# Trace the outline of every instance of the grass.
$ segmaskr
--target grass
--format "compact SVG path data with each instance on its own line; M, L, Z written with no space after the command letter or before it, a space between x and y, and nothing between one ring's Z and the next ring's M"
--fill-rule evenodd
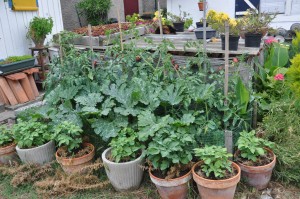
M92 191L86 191L63 197L65 199L130 199L159 199L155 186L151 183L147 174L144 177L143 182L139 190L129 192L125 193L116 192L110 184L104 189ZM40 198L36 192L35 187L31 184L23 185L17 188L13 187L10 183L11 178L6 176L0 176L0 199L35 199ZM275 199L300 199L300 189L292 186L284 186L276 182L271 182L269 186L269 194ZM235 196L235 199L260 199L260 196L267 191L258 191L250 187L243 183L239 183ZM195 185L194 188L190 187L188 199L198 199L198 194Z

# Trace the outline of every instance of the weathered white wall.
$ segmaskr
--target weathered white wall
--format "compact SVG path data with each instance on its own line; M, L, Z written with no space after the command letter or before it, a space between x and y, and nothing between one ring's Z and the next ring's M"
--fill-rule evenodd
M35 16L48 17L52 17L54 22L54 26L51 34L55 34L63 30L63 24L62 20L60 0L39 0L39 11L19 11L17 12L10 9L7 2L0 0L0 59L3 59L9 56L30 54L30 50L28 48L33 45L31 40L26 38L27 28L31 19ZM52 35L47 36L47 41L51 41Z

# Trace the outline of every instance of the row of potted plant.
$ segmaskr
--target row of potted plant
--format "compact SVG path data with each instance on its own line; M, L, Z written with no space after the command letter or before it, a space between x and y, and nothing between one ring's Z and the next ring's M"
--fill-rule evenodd
M139 141L138 134L131 129L126 129L110 142L111 148L107 149L103 152L102 157L105 166L106 172L114 188L119 191L125 191L137 189L142 181L144 164L144 157L148 160L149 166L149 173L151 180L156 186L160 195L163 199L172 198L186 198L188 191L188 183L192 177L197 184L201 198L217 198L228 199L234 197L235 190L241 176L245 178L246 182L250 185L260 190L266 188L270 180L272 172L276 162L276 157L269 147L272 147L272 143L255 136L255 131L247 132L241 132L237 144L237 150L234 156L236 163L229 160L232 156L226 149L219 146L207 146L203 148L194 148L194 154L192 149L194 145L192 137L185 134L174 134L167 138L168 132L159 132L153 138L147 147ZM194 164L192 161L198 159L198 162ZM198 158L193 159L193 155Z
M225 22L227 22L229 26L229 50L236 51L238 48L239 38L241 37L245 39L245 47L260 47L262 37L265 36L270 28L269 25L276 16L276 14L273 15L265 13L257 13L255 10L249 9L243 17L235 19L230 17L225 13L221 12L217 12L213 10L209 10L207 17L207 21L214 30L218 31L221 35L222 45L222 49L225 50Z
M18 120L18 123L11 128L6 127L5 125L1 126L0 141L0 155L1 153L0 163L7 164L16 160L16 152L22 163L32 163L41 165L53 161L55 155L58 162L66 173L80 172L83 167L91 163L95 153L94 146L88 143L83 143L82 136L83 130L74 124L70 122L65 121L54 127L44 122L33 119L26 121ZM59 149L55 152L55 143Z

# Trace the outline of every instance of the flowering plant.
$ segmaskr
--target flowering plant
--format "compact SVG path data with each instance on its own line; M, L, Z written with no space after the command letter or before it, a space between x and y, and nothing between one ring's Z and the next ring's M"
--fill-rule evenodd
M217 12L213 10L209 10L208 14L207 15L207 21L211 26L211 27L219 32L224 34L225 32L225 22L227 21L229 25L229 34L231 35L235 35L235 36L239 35L239 32L241 28L241 20L239 19L230 18L229 15L223 12Z
M172 25L172 22L168 19L167 18L162 16L162 17L161 18L161 22L163 26L166 25ZM159 22L159 11L156 11L154 14L154 16L153 21L157 23ZM161 10L161 15L162 15L162 11Z

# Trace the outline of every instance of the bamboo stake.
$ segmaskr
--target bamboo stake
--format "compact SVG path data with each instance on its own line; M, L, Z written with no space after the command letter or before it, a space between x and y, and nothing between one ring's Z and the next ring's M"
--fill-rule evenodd
M59 34L59 48L60 60L62 67L63 65L63 51L61 41L61 34Z
M123 51L124 50L123 43L122 29L121 25L120 16L120 8L118 7L117 11L118 17L118 21L119 27L120 37L121 51Z
M229 71L229 26L228 22L225 22L225 70L224 87L224 94L226 98L228 95L228 83L229 79L228 81ZM226 100L225 103L227 103Z
M204 9L203 10L203 45L204 61L204 69L205 73L207 72L206 57L206 51L207 53L206 48L207 44L206 37L206 12L207 11L206 8L206 2L207 4L206 0L203 0Z
M159 20L160 34L162 38L163 36L163 32L162 23L162 19L160 6L160 2L158 0L158 8Z
M93 51L92 36L92 28L90 24L88 24L88 31L89 41L91 53L91 65L94 70L94 64Z

